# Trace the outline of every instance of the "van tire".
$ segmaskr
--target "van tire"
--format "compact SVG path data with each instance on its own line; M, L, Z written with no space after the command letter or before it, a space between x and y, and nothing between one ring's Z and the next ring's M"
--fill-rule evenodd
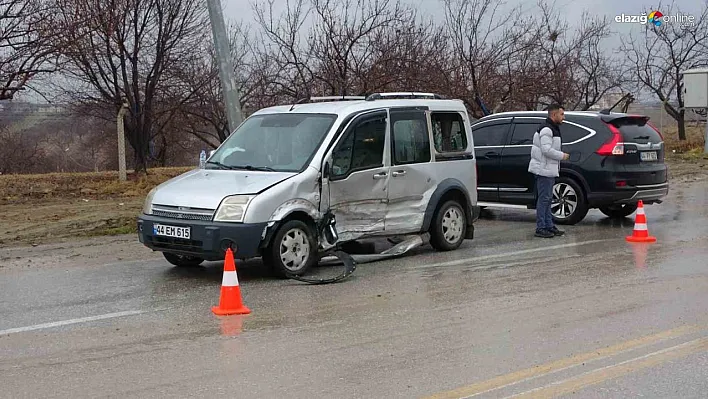
M311 228L305 223L299 220L289 220L279 227L270 244L263 255L262 259L272 270L279 277L288 277L288 275L302 275L316 263L318 259L318 247ZM294 251L296 254L296 258L289 262L283 255L287 254Z
M178 267L197 267L203 263L204 259L196 257L184 255L179 255L171 253L163 252L164 258L171 264Z
M431 236L430 243L433 248L439 251L449 251L457 249L464 241L468 223L464 209L456 200L448 200L439 207L434 216L429 231Z

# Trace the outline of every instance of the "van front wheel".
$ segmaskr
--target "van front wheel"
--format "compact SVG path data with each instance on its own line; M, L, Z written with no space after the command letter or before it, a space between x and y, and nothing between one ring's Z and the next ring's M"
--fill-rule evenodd
M458 248L464 239L466 233L467 223L465 211L457 201L451 200L446 202L439 208L434 217L430 229L431 238L430 242L434 249L441 251L450 251Z
M287 275L303 275L309 268L313 266L317 259L317 245L310 228L306 223L298 220L290 220L285 223L279 228L267 250L267 255L263 257L276 274L282 277L287 277Z

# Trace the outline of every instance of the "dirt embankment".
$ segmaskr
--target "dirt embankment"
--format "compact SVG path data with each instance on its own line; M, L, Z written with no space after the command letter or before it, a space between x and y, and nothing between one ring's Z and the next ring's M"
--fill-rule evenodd
M130 175L127 182L119 182L117 172L92 173L29 175L14 175L0 176L0 247L29 244L41 244L64 241L71 238L135 233L136 216L140 213L144 199L151 188L190 169L188 168L150 169L147 175L140 176Z

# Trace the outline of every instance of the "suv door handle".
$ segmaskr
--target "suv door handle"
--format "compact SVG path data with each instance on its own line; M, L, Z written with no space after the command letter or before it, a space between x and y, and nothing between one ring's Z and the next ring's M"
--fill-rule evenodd
M486 153L485 154L485 158L494 158L499 156L499 153L491 151Z
M404 170L399 170L401 171L396 171L392 172L392 176L395 177L402 176L406 174L406 171Z
M386 172L382 172L373 175L373 179L377 180L382 179L384 179L387 175L387 173Z

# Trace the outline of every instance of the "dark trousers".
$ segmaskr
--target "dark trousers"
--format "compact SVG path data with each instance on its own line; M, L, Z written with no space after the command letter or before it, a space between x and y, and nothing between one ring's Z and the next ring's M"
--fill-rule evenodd
M536 227L538 230L543 229L550 229L554 227L554 224L552 218L551 206L552 202L552 189L556 179L552 177L538 176L537 174L536 179L537 205L536 203Z

